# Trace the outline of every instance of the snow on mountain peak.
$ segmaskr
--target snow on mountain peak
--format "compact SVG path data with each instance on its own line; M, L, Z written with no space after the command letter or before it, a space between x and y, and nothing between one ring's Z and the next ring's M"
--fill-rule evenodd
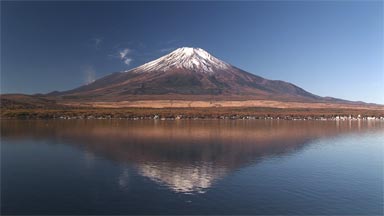
M180 48L179 48L172 52L172 53L176 54L180 54L188 56L198 55L199 56L206 59L210 57L210 54L204 50L200 48L184 47Z
M230 65L216 58L201 48L183 47L179 48L168 54L155 60L138 67L131 70L137 73L145 72L158 71L164 71L172 69L183 69L192 70L197 72L208 73L214 73L214 72L227 69L231 67Z

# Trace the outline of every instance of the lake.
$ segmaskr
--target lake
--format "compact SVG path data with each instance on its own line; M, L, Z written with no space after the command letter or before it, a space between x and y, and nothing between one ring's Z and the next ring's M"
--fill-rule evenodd
M273 120L177 120L173 121L149 120L142 121L124 120L18 120L2 120L1 131L1 214L225 214L342 215L383 215L383 175L384 121L295 121Z

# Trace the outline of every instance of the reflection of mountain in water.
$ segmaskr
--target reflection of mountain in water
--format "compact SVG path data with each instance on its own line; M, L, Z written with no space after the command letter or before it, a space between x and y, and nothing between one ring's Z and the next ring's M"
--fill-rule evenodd
M250 163L255 163L263 158L297 151L314 139L335 136L339 134L383 128L383 122L354 121L350 122L322 121L134 121L118 120L104 121L6 121L1 130L2 137L9 139L25 138L30 139L51 139L84 148L86 152L100 156L117 162L134 164L140 174L177 192L203 192L216 181L235 169L245 166Z
M186 193L191 192L196 192L203 193L205 189L211 187L212 183L223 176L229 171L224 167L216 167L212 164L207 163L203 163L195 166L191 165L179 166L169 162L164 162L162 163L156 163L148 164L146 163L138 166L139 172L140 174L149 178L161 184L165 184L173 190L177 192L182 192Z

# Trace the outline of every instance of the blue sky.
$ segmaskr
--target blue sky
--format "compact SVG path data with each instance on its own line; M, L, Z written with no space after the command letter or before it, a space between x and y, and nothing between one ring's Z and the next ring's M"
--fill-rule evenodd
M132 68L159 57L179 47L185 46L202 48L219 58L249 72L268 78L291 82L315 94L340 98L384 104L384 68L383 1L305 1L209 2L126 2L122 1L106 2L57 2L44 1L40 2L1 2L1 93L45 93L56 90L68 90L114 72Z

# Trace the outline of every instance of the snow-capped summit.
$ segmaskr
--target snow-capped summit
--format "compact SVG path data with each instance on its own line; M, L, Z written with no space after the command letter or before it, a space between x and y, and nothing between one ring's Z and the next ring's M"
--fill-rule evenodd
M231 67L229 64L222 61L213 56L206 51L200 48L184 47L179 48L168 54L155 60L133 69L129 70L137 73L149 72L154 71L166 71L172 69L185 69L205 73L213 73L221 70L225 70Z

